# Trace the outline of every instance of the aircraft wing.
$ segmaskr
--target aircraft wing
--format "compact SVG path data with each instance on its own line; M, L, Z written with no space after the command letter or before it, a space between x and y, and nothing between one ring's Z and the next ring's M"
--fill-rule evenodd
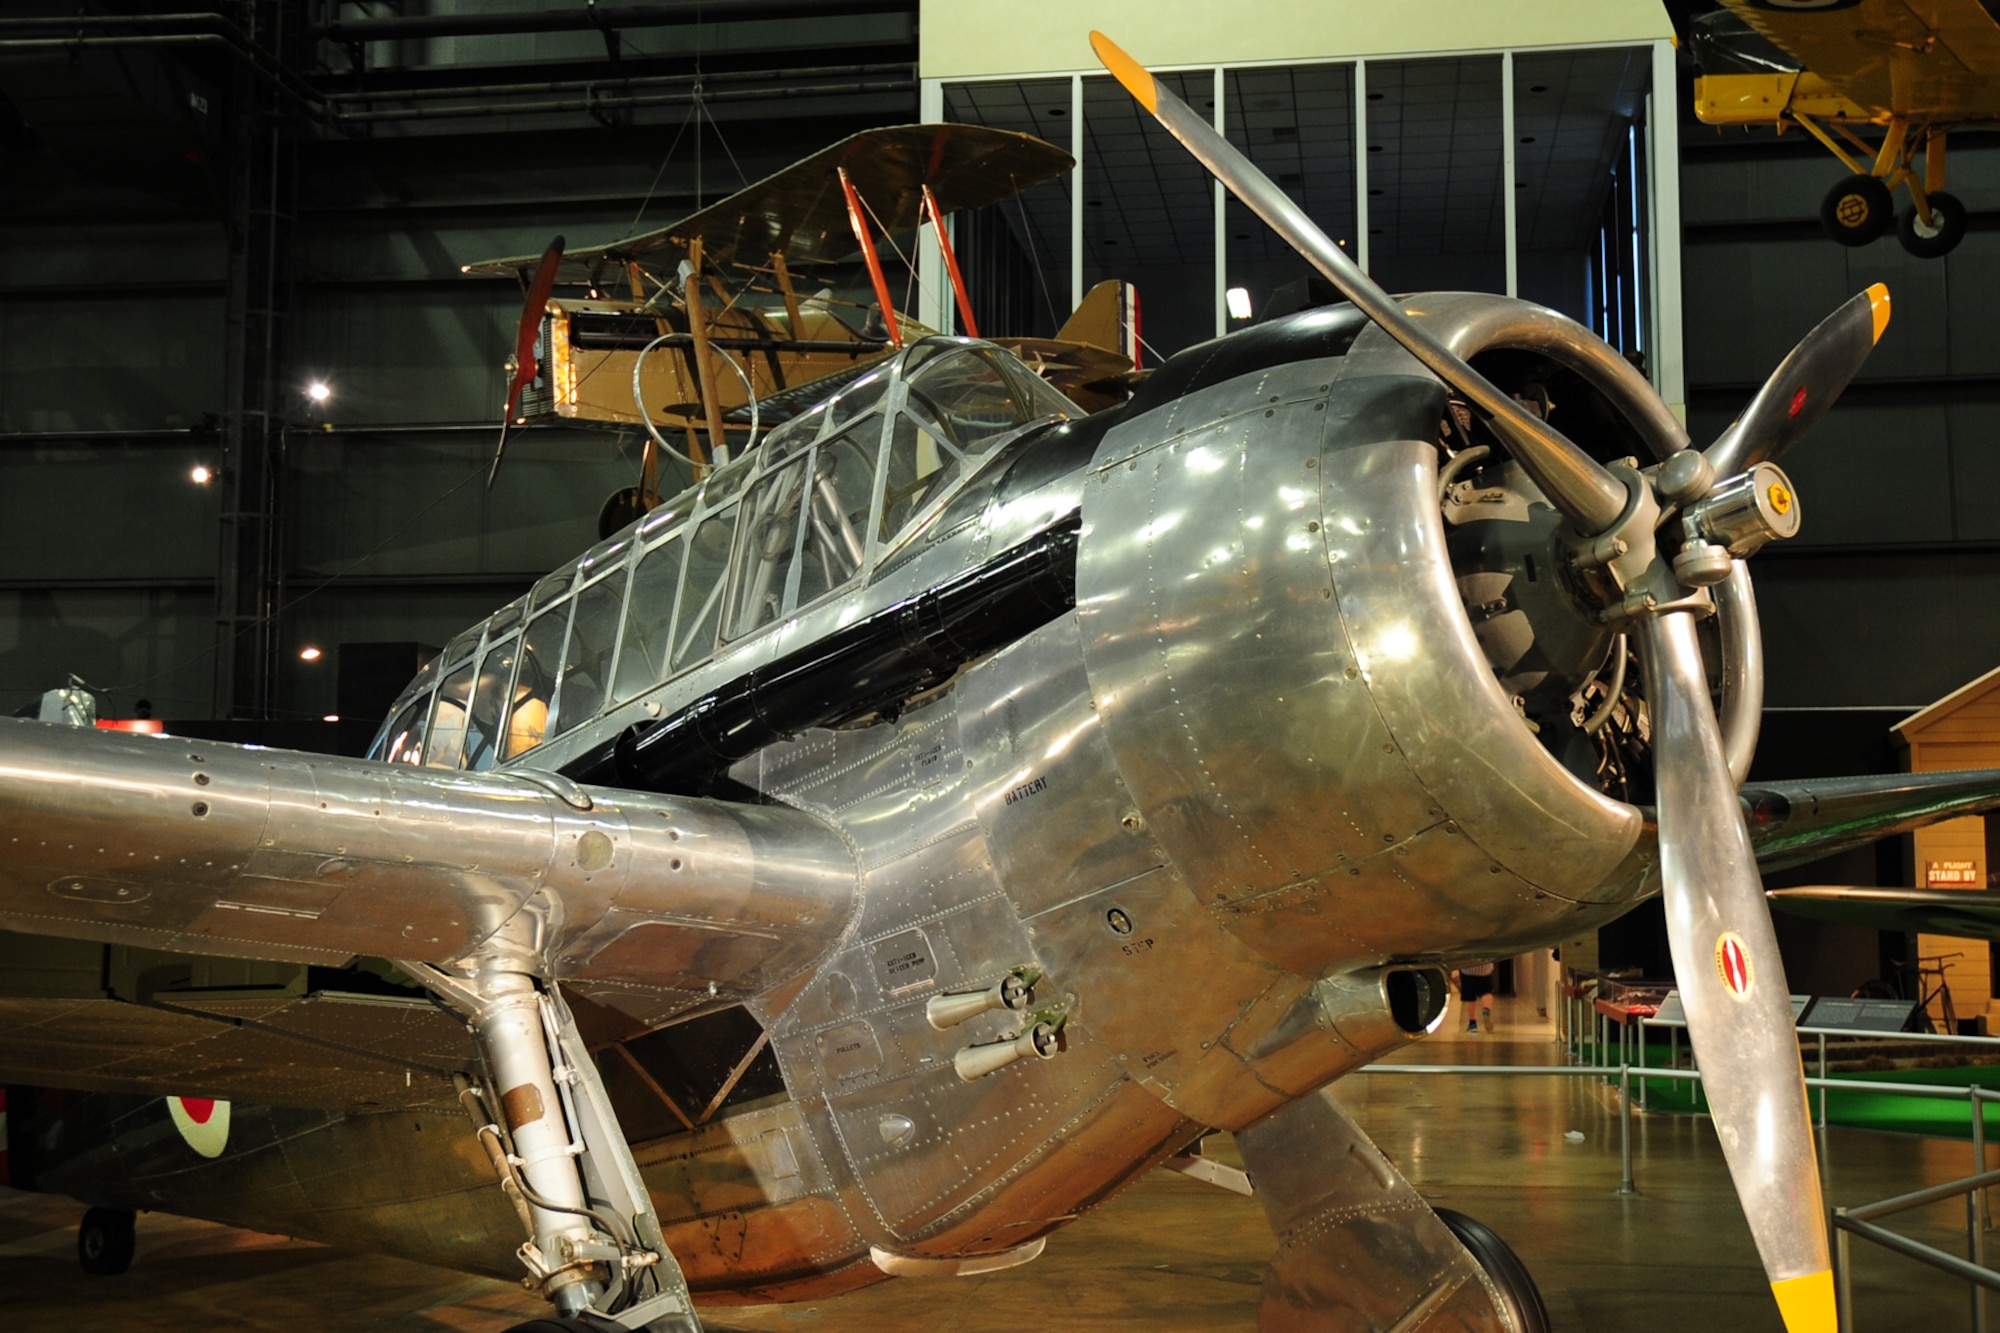
M856 249L837 172L842 167L882 227L893 233L917 226L922 187L928 184L943 212L984 206L1007 198L1070 169L1075 161L1067 152L1032 136L976 126L944 123L879 128L855 134L665 228L594 247L572 248L565 253L558 282L591 283L605 269L633 261L658 263L664 250L677 256L698 237L708 258L722 261L740 253L746 263L762 263L767 255L781 251L789 261L838 260ZM466 273L520 273L540 262L540 253L466 265Z
M156 974L104 985L56 965L63 946L0 947L0 1081L227 1096L255 1087L264 1100L296 1105L431 1099L468 1057L462 1024L418 995L313 990L310 979L367 957L446 973L504 925L527 913L565 990L631 1034L698 1008L737 1003L801 972L844 932L857 901L858 873L851 848L830 826L799 810L581 786L553 774L459 772L3 719L0 735L0 931L109 945L159 959L243 959L252 979L264 962L302 964L291 987L218 982L188 990Z
M1810 7L1773 0L1723 0L1745 21L1854 102L1902 115L1949 121L2000 116L2000 26L1978 0L1862 0L1854 5Z
M1742 791L1752 843L1761 870L1768 871L1802 864L1950 818L1979 814L2000 807L2000 770L1969 770L1948 772L1820 779L1747 785Z
M1919 932L2000 941L2000 893L1969 890L1934 890L1888 887L1810 886L1766 891L1771 905L1794 914L1847 925L1909 933Z

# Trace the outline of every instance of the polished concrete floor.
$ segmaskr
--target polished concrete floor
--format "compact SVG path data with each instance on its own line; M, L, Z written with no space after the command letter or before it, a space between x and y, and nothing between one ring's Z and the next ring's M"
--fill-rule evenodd
M1572 1077L1370 1073L1343 1081L1340 1097L1430 1200L1482 1218L1514 1246L1540 1283L1559 1333L1665 1328L1680 1333L1778 1333L1780 1327L1708 1124L1684 1117L1634 1117L1636 1195L1621 1196L1616 1089ZM499 1332L544 1308L516 1286L168 1217L142 1216L136 1267L122 1278L87 1279L73 1263L73 1226L82 1209L61 1199L0 1191L0 1328L15 1333L215 1329ZM1022 1329L1252 1330L1270 1238L1256 1202L1161 1171L1054 1237L1038 1262L984 1278L891 1281L834 1301L802 1306L710 1309L705 1316L712 1331L868 1330L872 1333L1021 1333ZM1853 1205L1970 1173L1971 1149L1963 1143L1834 1130L1825 1142L1830 1200ZM1966 1287L1902 1257L1856 1245L1856 1329L1861 1333L1970 1328ZM1546 1026L1514 1021L1503 1011L1497 1031L1435 1036L1402 1058L1411 1063L1554 1064L1560 1059ZM1895 1218L1895 1230L1946 1248L1964 1246L1964 1204L1956 1200ZM1214 1154L1234 1161L1226 1139L1210 1141Z

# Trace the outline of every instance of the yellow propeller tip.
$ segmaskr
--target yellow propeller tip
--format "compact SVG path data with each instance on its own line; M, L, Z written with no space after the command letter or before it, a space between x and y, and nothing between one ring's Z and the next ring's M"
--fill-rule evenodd
M1877 344L1889 323L1891 312L1891 303L1889 291L1885 284L1875 283L1866 290L1870 300L1873 323L1873 338Z
M1836 1333L1838 1325L1834 1283L1830 1268L1773 1283L1772 1287L1787 1333Z
M1113 41L1100 32L1093 30L1088 36L1094 51L1102 63L1150 114L1157 111L1157 88L1153 76Z

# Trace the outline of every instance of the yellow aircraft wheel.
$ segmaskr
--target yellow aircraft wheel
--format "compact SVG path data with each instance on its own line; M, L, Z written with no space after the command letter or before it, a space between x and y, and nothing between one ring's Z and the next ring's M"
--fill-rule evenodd
M1837 182L1823 198L1819 215L1823 230L1834 241L1847 246L1865 245L1883 236L1895 222L1893 199L1887 186L1879 179L1864 175L1854 175Z
M1903 212L1898 224L1899 241L1907 252L1919 258L1940 258L1956 247L1965 234L1967 223L1966 209L1953 195L1940 191L1927 196L1933 220L1928 227L1921 221L1914 205Z

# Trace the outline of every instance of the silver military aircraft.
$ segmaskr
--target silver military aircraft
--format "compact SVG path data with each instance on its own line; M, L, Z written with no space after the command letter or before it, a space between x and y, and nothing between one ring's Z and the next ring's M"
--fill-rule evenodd
M1789 1328L1833 1328L1823 1217L1785 982L1756 875L1759 852L1795 859L1882 830L1993 805L1994 773L1885 787L1768 784L1739 798L1760 715L1761 657L1746 557L1798 527L1797 499L1774 461L1829 407L1882 332L1887 293L1865 292L1811 332L1723 437L1699 452L1642 377L1590 332L1552 311L1489 295L1384 296L1269 182L1114 46L1095 40L1131 92L1352 299L1204 344L1165 363L1125 406L1086 417L1009 354L969 338L920 340L461 635L405 690L366 760L0 722L0 923L12 940L0 1064L12 1089L12 1161L20 1182L90 1202L79 1250L98 1272L131 1262L133 1208L176 1211L527 1280L555 1309L523 1330L698 1329L694 1303L815 1299L897 1275L976 1273L1031 1261L1066 1222L1218 1127L1233 1130L1280 1243L1266 1282L1261 1328L1546 1329L1534 1285L1490 1232L1431 1211L1325 1091L1341 1075L1434 1029L1447 1007L1446 969L1571 937L1663 892L1681 990L1723 1145Z

